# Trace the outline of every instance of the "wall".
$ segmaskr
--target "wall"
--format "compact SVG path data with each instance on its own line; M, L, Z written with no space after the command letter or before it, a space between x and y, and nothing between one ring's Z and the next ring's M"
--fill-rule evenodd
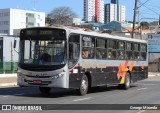
M13 47L14 43L14 37L3 36L3 61L6 62L11 62L11 52L13 56L12 57L12 61L17 62L18 60L18 53L15 51ZM17 42L17 45L15 49L18 50L19 46L18 48L19 43L18 45L19 42L19 38L16 38ZM12 47L11 45L12 42ZM12 53L11 51L12 49Z

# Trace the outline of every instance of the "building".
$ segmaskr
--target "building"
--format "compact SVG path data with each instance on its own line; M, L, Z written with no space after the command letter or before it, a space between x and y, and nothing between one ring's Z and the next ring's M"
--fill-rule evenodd
M82 18L73 18L73 24L76 25L81 25L81 23L85 23L80 19Z
M84 19L85 21L94 22L99 22L104 23L104 0L84 0Z
M17 29L19 29L31 27L45 26L45 13L41 12L34 11L30 11L18 9L7 8L9 9L0 9L0 33L3 33L9 35L13 35L13 31Z
M126 18L125 17L125 12L126 14L125 10L125 6L124 5L120 5L109 3L111 4L105 4L105 18L104 16L105 20L106 25L107 24L112 21L119 21L124 22Z
M18 51L19 47L18 48L18 43L17 45L14 49L13 47L14 43L14 40L18 41L16 42L19 43L19 38L7 36L6 34L0 34L0 54L1 52L0 57L0 74L3 73L11 73L16 71L17 70L17 66L16 62L18 62L18 56L19 54L15 51Z
M114 4L118 4L119 3L118 0L111 0L111 3Z

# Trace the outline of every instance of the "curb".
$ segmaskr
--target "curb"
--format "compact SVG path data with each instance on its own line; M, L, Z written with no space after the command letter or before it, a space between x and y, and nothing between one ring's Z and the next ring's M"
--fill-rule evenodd
M17 83L15 82L11 83L2 83L1 82L0 87L4 87L13 86L17 86Z
M160 76L160 73L148 72L148 76L151 77Z
M17 77L17 73L13 73L15 74L0 74L0 78L11 77Z

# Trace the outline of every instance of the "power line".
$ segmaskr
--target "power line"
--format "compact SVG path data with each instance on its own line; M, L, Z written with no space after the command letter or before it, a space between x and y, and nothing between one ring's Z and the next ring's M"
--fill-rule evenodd
M144 5L144 7L145 7L156 14L159 15L159 13L158 13Z
M146 5L151 7L160 9L160 6L157 6L148 4Z
M159 14L145 5L145 3L149 1L150 0L148 0L142 4L139 8L142 6L143 6L156 14L159 15ZM139 0L138 2L141 4L141 2Z
M149 1L150 0L146 0L143 4L140 5L137 9L141 7Z

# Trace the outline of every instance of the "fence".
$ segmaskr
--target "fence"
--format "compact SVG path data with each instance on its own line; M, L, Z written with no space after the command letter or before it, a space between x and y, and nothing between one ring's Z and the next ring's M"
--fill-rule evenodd
M5 73L16 73L17 69L17 62L0 62L0 74Z

